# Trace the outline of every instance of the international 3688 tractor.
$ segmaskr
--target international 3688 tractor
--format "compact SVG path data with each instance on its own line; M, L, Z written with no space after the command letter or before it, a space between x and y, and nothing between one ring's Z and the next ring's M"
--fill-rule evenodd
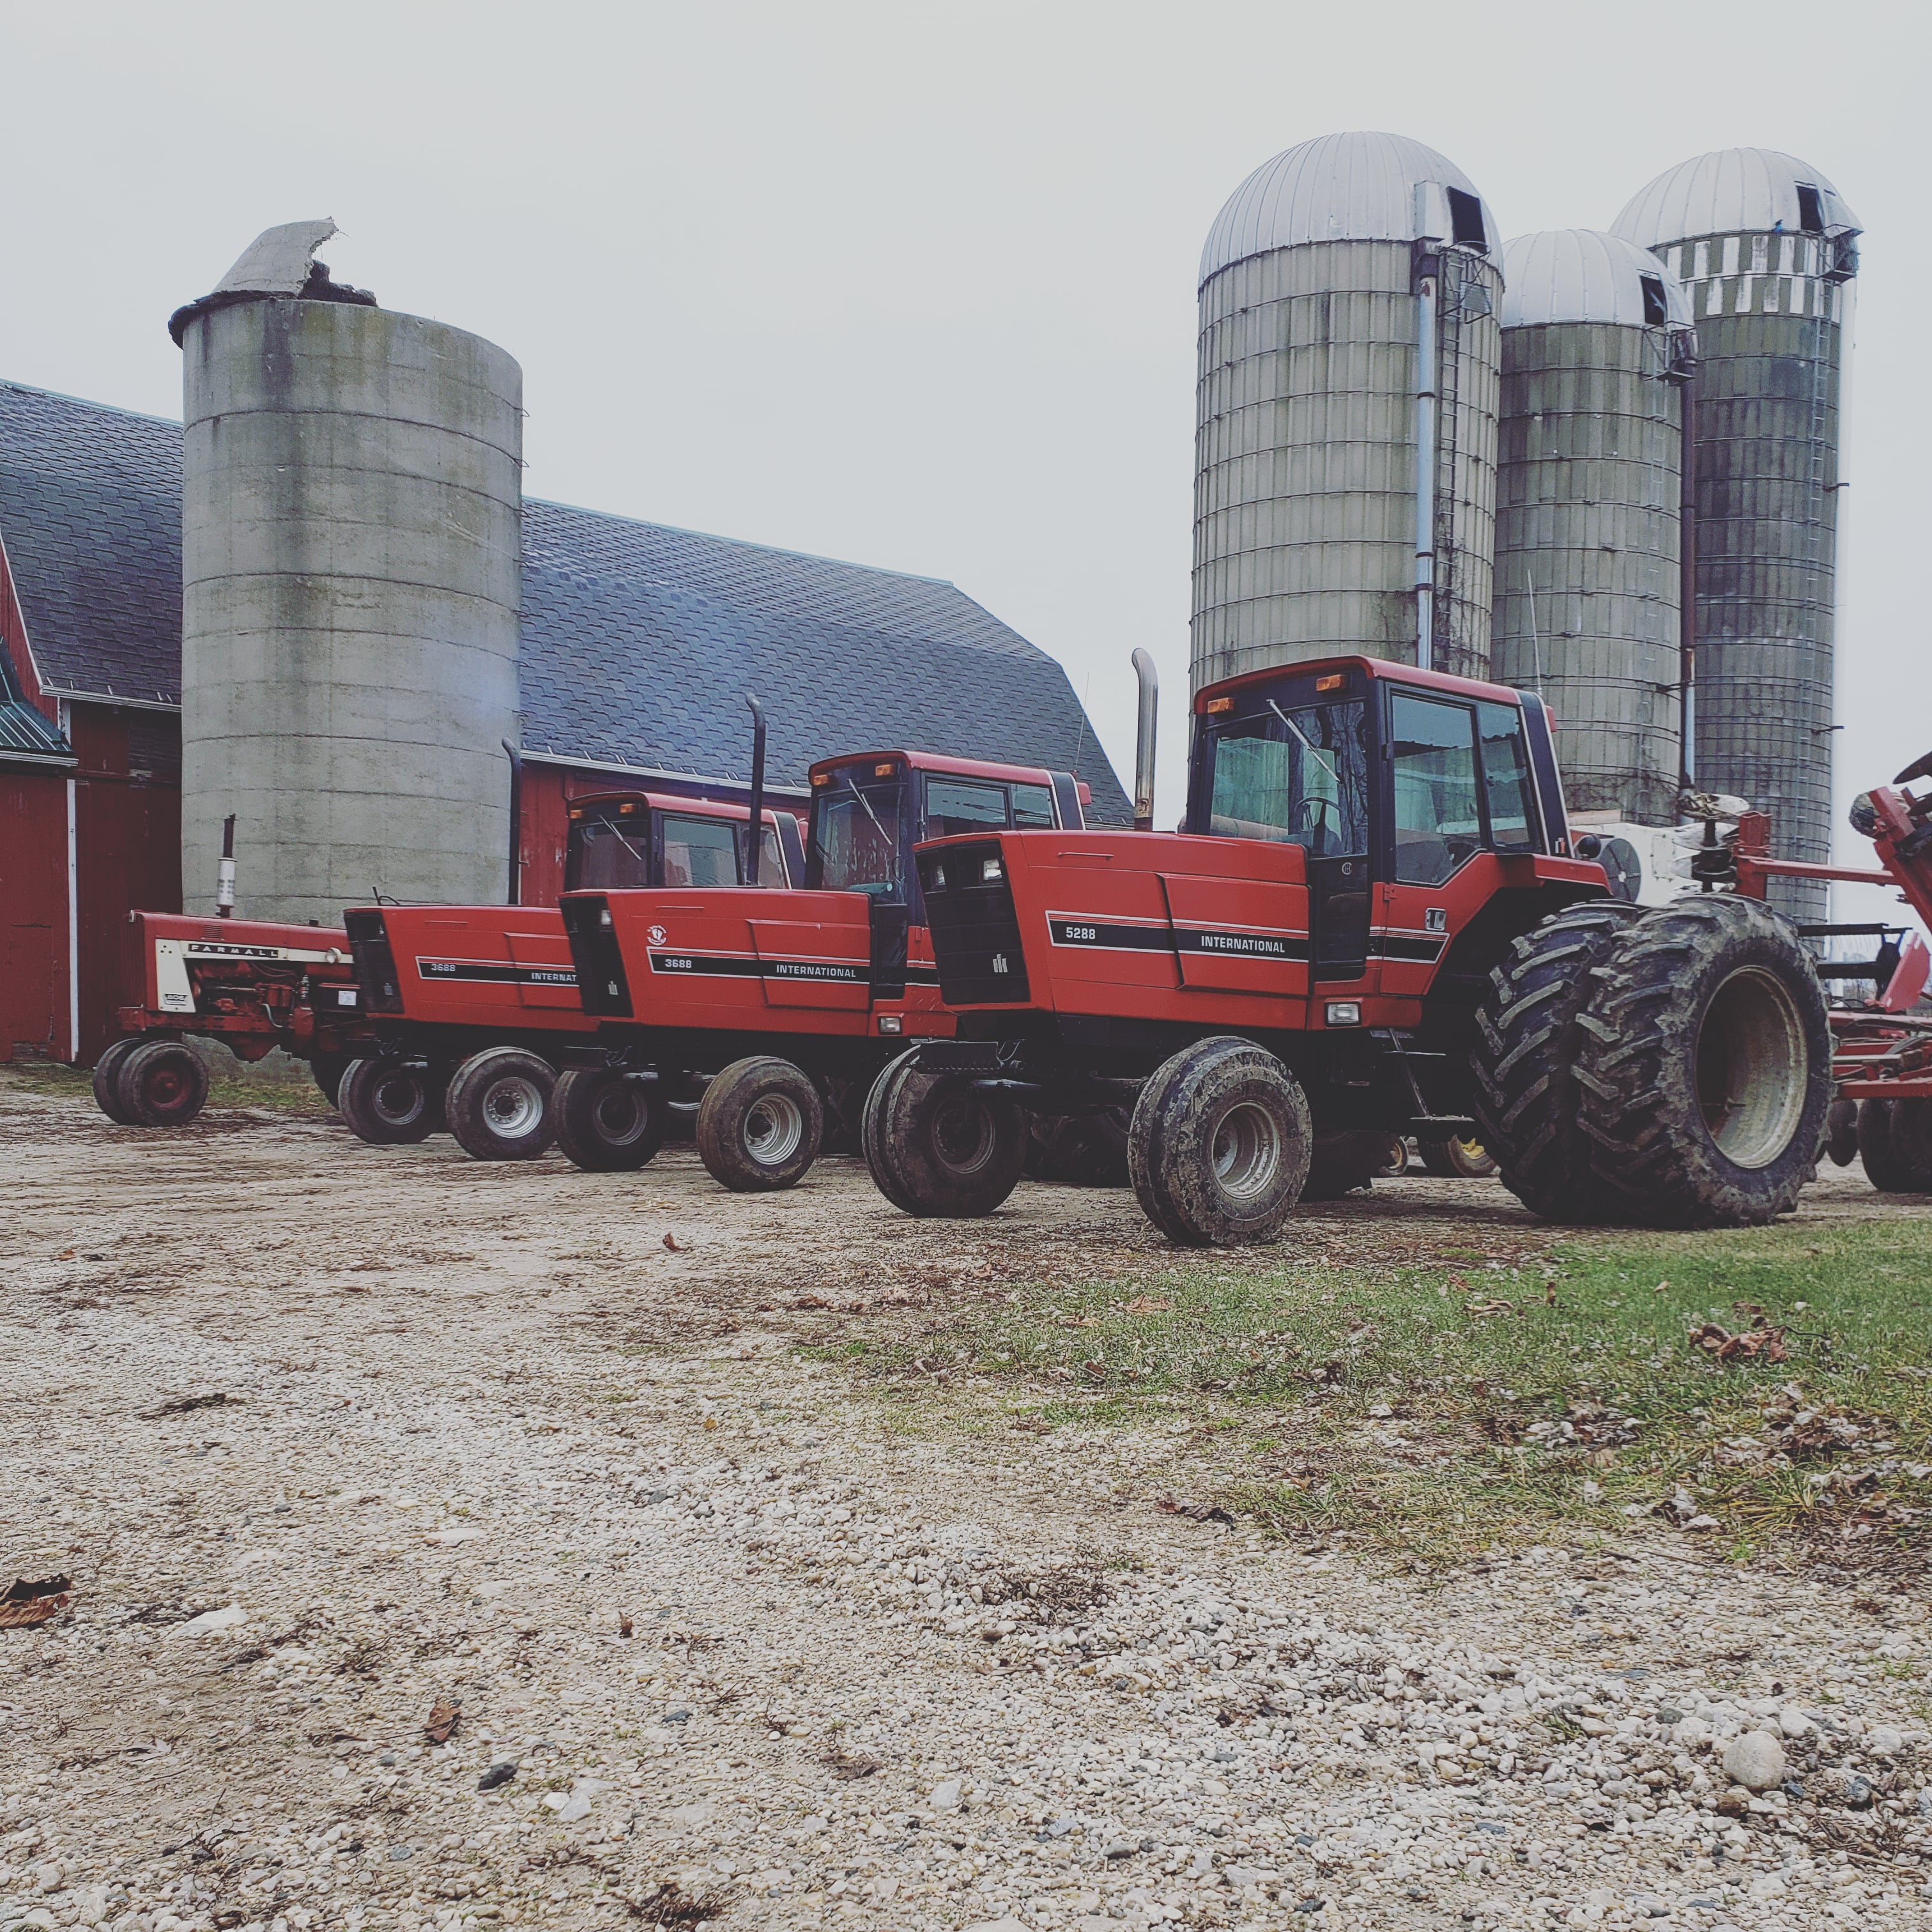
M1712 892L1648 910L1619 902L1570 835L1546 713L1532 694L1352 656L1246 675L1198 693L1184 832L1009 831L922 844L917 868L944 1000L960 1013L956 1037L908 1050L872 1089L862 1136L871 1172L887 1198L914 1214L985 1214L1004 1201L1022 1169L1025 1109L1069 1116L1130 1106L1129 1172L1148 1217L1178 1242L1213 1245L1276 1238L1298 1200L1359 1185L1394 1135L1479 1136L1520 1198L1550 1219L1685 1226L1759 1222L1791 1208L1816 1162L1830 1096L1831 1044L1815 963L1790 927L1750 898ZM1136 809L1150 820L1150 729L1144 728Z

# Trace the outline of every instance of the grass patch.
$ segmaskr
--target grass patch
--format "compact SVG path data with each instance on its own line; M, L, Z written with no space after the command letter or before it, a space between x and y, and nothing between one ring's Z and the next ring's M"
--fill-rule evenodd
M265 1074L244 1066L212 1078L206 1106L211 1108L257 1108L306 1117L326 1116L334 1112L304 1070L301 1078ZM0 1072L28 1091L58 1097L92 1099L92 1070L50 1062L18 1061L8 1064Z
M1199 1461L1215 1467L1217 1496L1283 1532L1362 1533L1432 1560L1570 1523L1614 1529L1638 1515L1696 1524L1720 1552L1748 1557L1768 1541L1812 1538L1844 1562L1911 1556L1932 1499L1932 1324L1924 1286L1932 1276L1932 1220L1890 1219L1690 1234L1574 1238L1519 1268L1455 1262L1374 1270L1242 1255L1172 1269L1126 1292L1118 1282L1024 1288L999 1310L868 1354L867 1368L898 1389L985 1377L1004 1390L1020 1427L1234 1426Z

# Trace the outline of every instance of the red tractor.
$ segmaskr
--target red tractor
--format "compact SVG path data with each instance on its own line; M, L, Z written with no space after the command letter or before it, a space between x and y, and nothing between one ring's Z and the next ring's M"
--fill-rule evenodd
M663 1140L664 1107L642 1082L604 1082L586 1108L583 1082L566 1087L560 1107L554 1089L574 1048L594 1054L598 1022L585 1013L562 915L555 907L389 904L350 910L344 917L372 1043L342 1076L338 1103L353 1132L373 1144L413 1143L444 1126L476 1159L534 1159L558 1137L579 1166L606 1168L642 1165ZM736 886L750 874L746 806L644 791L586 796L570 805L566 890ZM796 818L762 808L761 879L778 888L802 884L806 866Z
M921 844L917 874L945 1002L959 1012L958 1037L908 1050L872 1088L862 1144L880 1190L914 1214L985 1214L1004 1201L1022 1169L1025 1109L1070 1116L1130 1108L1127 1154L1132 1184L1148 1216L1178 1242L1217 1244L1275 1238L1297 1201L1361 1186L1384 1160L1390 1135L1480 1138L1525 1203L1550 1218L1690 1226L1761 1222L1790 1208L1814 1166L1830 1096L1828 1033L1814 962L1791 928L1750 899L1713 892L1648 911L1612 898L1588 843L1570 838L1546 712L1534 695L1361 657L1342 657L1231 679L1197 694L1186 830L1174 834L990 829ZM1151 824L1151 730L1144 704L1136 823Z
M599 1165L572 1144L615 1095L703 1088L696 1128L700 1153L716 1178L741 1192L790 1186L808 1170L824 1144L828 1112L854 1132L868 1086L910 1038L950 1036L954 1019L942 1006L911 854L919 838L966 832L1064 836L1084 826L1084 788L1070 775L898 750L850 754L814 765L802 890L775 893L751 886L568 891L561 904L585 1013L597 1023L599 1060L567 1070L556 1087L560 1138L580 1165Z
M208 1092L206 1065L183 1039L189 1034L222 1041L244 1062L258 1061L278 1047L309 1062L318 1087L333 1102L344 1069L368 1041L346 934L311 926L134 911L130 914L126 985L136 994L117 1015L124 1034L104 1052L93 1070L93 1093L103 1112L119 1124L169 1127L183 1124L199 1113Z

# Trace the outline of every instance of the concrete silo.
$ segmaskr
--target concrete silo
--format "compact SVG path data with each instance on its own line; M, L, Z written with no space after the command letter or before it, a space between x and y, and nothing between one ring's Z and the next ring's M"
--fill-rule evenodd
M1688 288L1697 329L1700 364L1693 390L1696 566L1696 668L1692 707L1692 770L1702 789L1739 795L1772 813L1776 847L1783 856L1820 862L1829 857L1835 560L1840 404L1850 334L1858 220L1826 178L1800 160L1769 149L1730 149L1688 160L1655 178L1618 215L1614 232L1656 254ZM1807 882L1774 881L1773 903L1801 920L1823 917L1826 889Z
M1495 563L1494 673L1498 681L1543 693L1558 722L1560 759L1568 800L1574 810L1654 826L1674 824L1681 781L1680 686L1684 668L1679 549L1683 392L1696 350L1687 296L1664 264L1634 244L1598 231L1567 229L1516 238L1503 250L1502 406Z
M212 910L224 818L235 814L244 916L329 922L375 890L405 899L488 902L506 896L510 774L501 741L518 742L521 392L518 364L491 343L440 322L379 309L370 297L336 286L311 254L334 226L322 221L268 231L212 294L177 312L170 328L184 352L183 714L183 879L188 910Z
M1498 231L1474 187L1458 168L1420 142L1384 134L1324 136L1288 150L1255 170L1220 211L1202 257L1192 668L1195 685L1246 670L1345 650L1482 676L1489 672L1499 338Z

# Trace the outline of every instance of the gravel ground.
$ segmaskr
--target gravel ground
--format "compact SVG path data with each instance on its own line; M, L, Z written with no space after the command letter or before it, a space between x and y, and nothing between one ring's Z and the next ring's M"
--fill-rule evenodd
M0 1630L0 1924L269 1928L715 1923L721 1927L1522 1926L1932 1924L1932 1754L1917 1674L1928 1646L1922 1602L1888 1582L1868 1596L1801 1573L1730 1570L1661 1528L1607 1550L1539 1549L1432 1580L1157 1510L1123 1473L1187 1454L1142 1432L970 1432L884 1404L794 1346L831 1318L890 1333L1018 1277L1160 1268L1165 1258L1126 1198L1026 1187L992 1223L920 1226L888 1209L853 1162L827 1162L790 1196L728 1197L680 1150L632 1178L468 1162L449 1144L370 1150L332 1122L220 1113L176 1136L143 1134L18 1084L0 1084L7 1189L0 1579L71 1576L70 1605L44 1627ZM1298 1240L1343 1262L1469 1243L1504 1259L1550 1240L1494 1185L1404 1182L1298 1222ZM1808 1215L1882 1212L1854 1170L1807 1196ZM458 1712L447 1743L424 1735L436 1706Z

